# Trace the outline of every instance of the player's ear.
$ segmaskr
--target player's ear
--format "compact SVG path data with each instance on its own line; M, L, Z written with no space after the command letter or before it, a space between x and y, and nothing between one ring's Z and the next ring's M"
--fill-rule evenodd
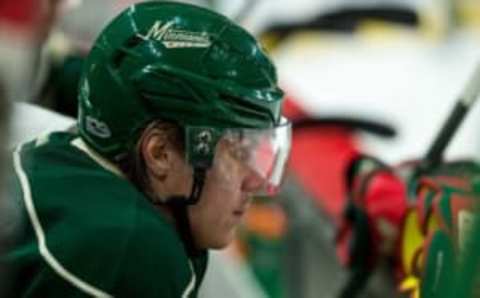
M170 144L169 139L165 131L154 127L146 130L143 134L140 146L140 151L144 160L147 174L159 179L164 179L172 169L176 155L174 147Z

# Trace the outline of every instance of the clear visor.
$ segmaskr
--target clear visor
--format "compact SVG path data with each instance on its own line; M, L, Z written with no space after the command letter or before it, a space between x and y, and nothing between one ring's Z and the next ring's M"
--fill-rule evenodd
M283 177L291 146L291 124L286 118L282 118L279 125L275 127L267 129L227 129L223 135L221 141L226 141L229 145L230 151L233 157L244 165L249 171L250 179L255 180L252 183L251 190L253 194L271 196L277 193Z

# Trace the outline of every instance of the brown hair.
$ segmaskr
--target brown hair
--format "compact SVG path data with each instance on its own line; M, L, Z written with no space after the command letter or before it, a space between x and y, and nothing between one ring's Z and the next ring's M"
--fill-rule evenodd
M145 160L140 149L146 132L154 129L158 129L165 133L167 140L180 152L185 152L184 137L184 133L182 128L178 124L162 120L156 120L151 122L144 127L136 144L124 158L118 162L118 165L129 181L131 181L139 191L143 193L153 200L155 199L155 195L153 194L147 174Z

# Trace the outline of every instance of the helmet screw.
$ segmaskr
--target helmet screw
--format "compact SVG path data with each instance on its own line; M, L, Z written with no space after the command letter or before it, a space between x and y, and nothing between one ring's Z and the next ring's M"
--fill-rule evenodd
M200 142L195 148L195 150L199 153L203 155L207 155L210 151L210 146L205 142Z
M212 139L212 134L211 132L207 130L204 130L198 133L197 138L200 143L211 143Z

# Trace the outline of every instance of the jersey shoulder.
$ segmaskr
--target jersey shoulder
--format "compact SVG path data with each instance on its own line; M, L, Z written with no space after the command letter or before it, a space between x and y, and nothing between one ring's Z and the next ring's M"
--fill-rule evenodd
M31 242L39 242L39 232L44 239L45 248L55 261L46 263L52 267L55 262L78 280L101 289L106 289L116 297L178 297L190 288L195 288L196 282L192 263L186 255L184 248L174 228L133 185L103 161L97 159L75 145L76 136L66 133L55 133L44 139L37 140L23 146L16 151L15 169L21 190L21 195L27 210L28 225L32 225Z

